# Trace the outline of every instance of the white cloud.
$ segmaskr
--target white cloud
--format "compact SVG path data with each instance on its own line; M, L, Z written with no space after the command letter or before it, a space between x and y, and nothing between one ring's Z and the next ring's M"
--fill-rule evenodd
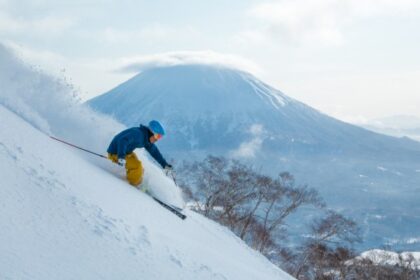
M235 158L254 158L258 152L261 148L263 142L266 136L266 133L263 126L259 124L255 124L250 127L249 132L252 136L252 138L250 141L244 142L240 144L239 148L231 152L231 156Z
M338 27L341 19L339 5L333 5L335 1L322 0L314 1L308 1L297 0L293 1L280 1L263 3L255 7L249 12L253 16L267 22L269 26L267 30L272 34L280 35L288 41L295 42L302 42L304 43L313 41L322 42L328 44L340 44L343 39Z
M193 28L189 26L178 28L168 26L161 24L155 24L138 29L127 28L125 29L111 27L107 27L98 32L98 37L108 42L113 43L120 43L133 44L133 41L146 42L157 42L161 41L166 42L181 36L199 36L199 33Z
M212 51L179 51L177 52L170 52L146 56L129 57L121 59L121 65L120 70L124 72L140 72L150 68L168 66L192 64L201 64L220 65L246 71L255 74L262 72L261 68L253 62L245 58L236 55L222 54Z
M389 0L366 0L362 1L346 0L280 0L262 3L255 6L247 12L248 14L263 21L269 26L259 32L267 32L273 37L281 37L282 41L286 41L294 43L332 45L339 45L345 43L344 28L350 26L359 19L385 15L402 16L413 14L420 9L420 1L408 0L395 1Z
M233 41L239 46L244 45L248 45L252 44L257 45L263 45L267 42L268 38L267 39L267 34L262 32L259 30L253 29L255 30L249 30L243 31L239 33L233 37Z
M253 125L252 125L249 131L253 136L258 137L264 134L265 132L263 125L259 124L255 124Z
M16 33L32 35L36 33L37 34L45 35L48 34L49 36L54 35L60 34L64 31L69 29L76 25L77 21L75 18L69 17L65 17L47 16L37 19L29 19L19 18L13 17L7 14L0 12L0 33L7 34L16 34Z

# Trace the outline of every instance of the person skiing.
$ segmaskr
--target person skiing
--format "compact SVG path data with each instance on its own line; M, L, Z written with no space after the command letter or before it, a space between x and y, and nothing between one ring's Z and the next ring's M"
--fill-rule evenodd
M160 139L165 135L164 129L158 121L154 120L149 122L148 126L141 125L138 127L133 127L125 130L117 134L112 140L107 150L109 159L115 163L125 166L127 179L131 185L136 187L142 183L144 170L141 162L133 151L137 148L145 148L154 159L165 169L170 170L172 169L172 165L168 164L154 143Z

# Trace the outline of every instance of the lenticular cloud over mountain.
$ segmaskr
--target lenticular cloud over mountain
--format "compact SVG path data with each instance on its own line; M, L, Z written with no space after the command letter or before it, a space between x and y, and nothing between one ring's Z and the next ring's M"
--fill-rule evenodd
M171 52L147 56L131 57L122 59L119 71L138 73L150 69L160 67L165 67L181 65L217 65L234 69L241 69L250 73L257 74L262 71L260 67L251 61L235 55L223 54L217 53L213 51L180 51L178 52Z

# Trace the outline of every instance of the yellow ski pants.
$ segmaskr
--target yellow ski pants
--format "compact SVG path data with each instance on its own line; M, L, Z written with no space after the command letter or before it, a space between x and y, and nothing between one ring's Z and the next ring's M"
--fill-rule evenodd
M134 186L137 186L141 184L143 180L143 176L144 170L141 162L137 157L135 153L131 153L125 156L126 163L125 166L126 172L126 176L129 183ZM118 161L118 156L114 154L108 154L108 158L115 163L119 162Z

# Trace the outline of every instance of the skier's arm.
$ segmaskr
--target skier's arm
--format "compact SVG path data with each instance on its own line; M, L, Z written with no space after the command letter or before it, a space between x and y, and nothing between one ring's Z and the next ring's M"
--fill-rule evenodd
M128 137L123 137L118 143L118 152L117 152L119 160L120 159L125 159L125 157L127 153L127 148L130 142L130 139L126 138Z
M151 144L150 146L146 147L146 149L149 153L162 167L163 168L165 168L168 164L161 154L156 146L157 145Z

